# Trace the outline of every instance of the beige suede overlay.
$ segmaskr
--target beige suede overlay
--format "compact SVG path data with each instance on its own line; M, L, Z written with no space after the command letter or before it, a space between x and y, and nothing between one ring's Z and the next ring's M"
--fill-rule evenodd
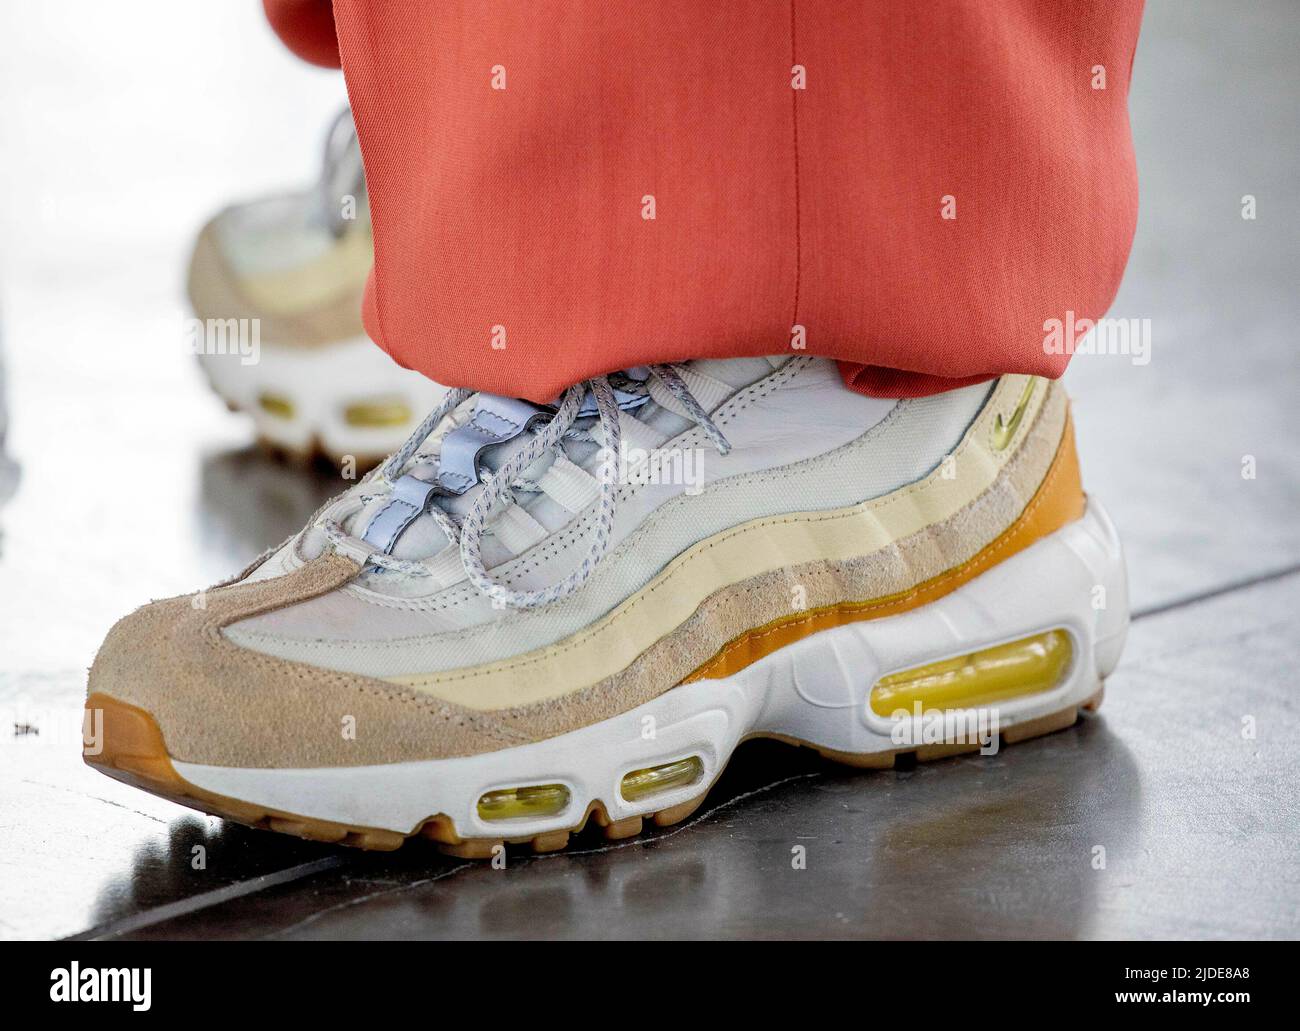
M178 761L248 767L306 767L373 764L490 751L527 740L489 714L471 712L384 682L295 663L239 648L218 632L223 625L319 595L344 584L360 570L354 562L329 553L283 577L216 588L204 593L151 603L116 623L102 646L90 671L88 688L150 711L158 722L170 755ZM346 717L354 718L355 740L344 736Z
M867 555L844 561L811 562L750 578L712 593L687 621L646 650L623 671L559 698L517 708L475 711L399 685L280 659L236 646L218 631L236 621L322 595L352 579L360 567L331 552L284 576L250 583L238 582L195 595L154 602L119 621L103 644L90 672L89 688L148 710L159 723L171 757L185 762L244 767L328 767L434 759L488 752L564 733L634 708L671 689L740 634L790 613L796 585L806 591L806 608L887 596L910 588L969 560L1001 535L1023 512L1054 460L1066 424L1067 402L1061 387L1051 384L1028 432L988 489L952 516Z
M226 319L259 319L261 340L279 345L313 347L352 339L365 335L360 312L365 277L359 277L354 288L345 289L329 300L297 311L269 311L246 291L233 274L218 247L213 226L210 222L200 234L190 265L187 288L193 309L199 318Z

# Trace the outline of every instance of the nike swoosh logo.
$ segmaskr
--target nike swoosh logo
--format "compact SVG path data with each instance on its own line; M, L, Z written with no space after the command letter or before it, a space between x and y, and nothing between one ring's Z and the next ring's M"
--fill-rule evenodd
M997 415L991 438L991 445L994 451L1002 451L1008 446L1017 431L1026 411L1036 383L1036 379L1031 377L1028 381L1014 411L1009 420L1005 420L1001 414Z

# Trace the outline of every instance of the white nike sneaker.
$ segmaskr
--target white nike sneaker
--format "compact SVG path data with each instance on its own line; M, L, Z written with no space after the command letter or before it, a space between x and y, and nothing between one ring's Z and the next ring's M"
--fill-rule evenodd
M833 362L801 356L652 366L576 385L554 407L454 390L388 462L319 512L308 527L225 586L143 607L114 627L90 671L87 760L105 773L211 813L307 837L387 849L418 833L461 855L488 855L502 841L555 849L591 820L614 838L684 818L702 799L741 740L762 735L810 746L833 758L868 768L990 747L1062 728L1100 702L1102 680L1116 665L1128 624L1124 561L1111 521L1081 490L1067 400L1060 384L1019 375L921 400L877 400L846 390Z
M373 259L371 223L361 155L349 109L344 108L328 132L320 182L308 189L229 207L213 218L200 233L191 259L187 289L201 333L194 333L194 348L210 385L231 409L250 413L261 441L272 450L303 460L321 452L339 465L350 455L364 470L397 448L444 390L420 374L401 368L366 336L361 319L362 297Z

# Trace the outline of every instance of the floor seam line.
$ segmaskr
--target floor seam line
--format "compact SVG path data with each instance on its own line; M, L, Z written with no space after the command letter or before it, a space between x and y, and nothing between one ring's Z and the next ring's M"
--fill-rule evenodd
M1131 617L1132 622L1184 608L1246 589L1279 580L1300 573L1300 562L1289 566L1237 581L1134 611Z
M450 878L467 869L474 868L480 864L470 861L433 875L405 884L401 884L378 890L323 908L284 928L257 936L259 940L272 940L286 937L297 930L314 923L336 912L388 895L424 887L432 883Z
M257 893L264 890L344 867L351 862L351 857L332 855L317 860L256 877L155 907L60 939L66 941L101 940L136 931Z

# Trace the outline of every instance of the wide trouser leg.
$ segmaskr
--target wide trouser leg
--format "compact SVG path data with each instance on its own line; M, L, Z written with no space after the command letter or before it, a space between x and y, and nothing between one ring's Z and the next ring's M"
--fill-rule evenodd
M1142 7L1140 0L936 0L922 4L884 0L680 0L652 4L583 0L464 0L426 5L335 0L338 41L368 171L377 255L364 313L369 331L399 362L443 382L546 401L585 376L651 361L780 353L790 348L838 359L851 387L890 396L932 393L1006 373L1061 374L1070 354L1047 343L1049 325L1104 315L1120 282L1136 219L1137 188L1127 111L1127 89Z

